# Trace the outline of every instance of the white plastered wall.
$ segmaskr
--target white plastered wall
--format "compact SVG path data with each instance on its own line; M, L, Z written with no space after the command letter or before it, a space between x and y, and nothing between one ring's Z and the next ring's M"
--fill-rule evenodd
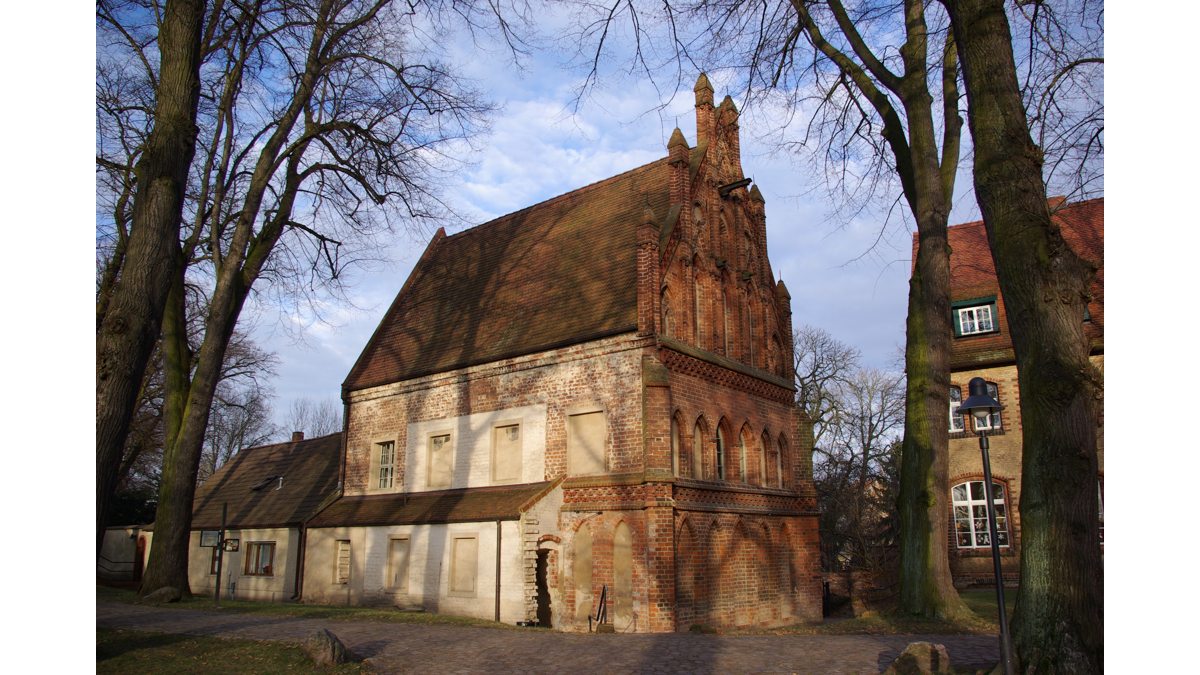
M225 552L222 563L221 580L221 598L228 599L279 602L289 601L295 592L298 530L294 528L271 528L265 529L226 530L226 539L239 539L239 550L235 552ZM212 548L200 547L201 531L192 531L189 546L189 584L193 593L212 596L216 585L216 576L210 573ZM275 542L273 572L272 576L254 576L245 574L245 557L247 545L252 542Z
M492 430L495 426L518 421L521 426L521 479L513 483L533 483L545 480L545 457L547 405L539 404L449 418L407 424L407 448L405 490L412 492L428 491L448 488L428 486L428 436L450 432L453 455L453 471L450 489L482 487L497 485L492 480Z
M496 549L496 521L466 523L310 529L308 533L304 594L305 602L320 604L392 605L404 607L422 607L428 612L493 620L495 615ZM525 620L523 550L518 521L502 521L501 570L501 621L509 624ZM475 534L478 544L475 592L468 596L450 594L450 581L454 536ZM388 588L388 555L391 538L409 538L408 580L406 592ZM351 582L345 586L333 584L335 541L347 539L351 542Z

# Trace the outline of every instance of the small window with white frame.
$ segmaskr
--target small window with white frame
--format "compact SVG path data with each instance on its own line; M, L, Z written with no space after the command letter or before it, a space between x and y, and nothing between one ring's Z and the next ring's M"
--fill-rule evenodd
M979 300L955 303L953 309L953 329L956 337L975 335L997 332L999 329L995 298L987 298Z
M974 427L976 431L998 431L1002 429L1001 411L996 411L984 418L973 417ZM993 400L1000 401L998 387L995 383L987 382L987 393Z
M957 485L952 488L952 503L956 541L958 548L965 549L991 547L987 511L987 502L983 481L971 481ZM993 502L996 512L997 540L999 546L1009 546L1005 493L1003 485L992 482Z
M962 392L960 387L956 386L950 386L949 391L949 431L953 433L965 431L965 421L963 416L959 411L962 401Z

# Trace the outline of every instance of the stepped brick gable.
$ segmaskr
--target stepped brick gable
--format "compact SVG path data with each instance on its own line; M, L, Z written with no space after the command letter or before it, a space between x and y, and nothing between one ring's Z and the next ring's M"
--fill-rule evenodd
M677 128L659 160L459 233L436 233L342 386L347 409L342 498L308 523L302 596L310 601L399 605L510 622L536 621L569 631L587 631L602 620L622 632L684 632L699 623L728 628L820 621L821 592L810 422L794 404L790 295L769 267L763 196L741 172L738 111L730 97L714 106L712 86L702 74L695 87L698 136L694 148Z

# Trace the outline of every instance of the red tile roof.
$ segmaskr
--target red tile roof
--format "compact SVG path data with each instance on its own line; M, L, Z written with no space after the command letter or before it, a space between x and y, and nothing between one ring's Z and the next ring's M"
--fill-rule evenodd
M977 337L957 338L952 348L951 368L967 368L987 364L1013 361L1014 357L1007 319L983 222L977 221L950 227L948 232L951 251L951 301L955 302L996 296L1000 333ZM1097 264L1099 268L1092 285L1093 300L1089 304L1090 322L1086 330L1093 352L1102 352L1104 320L1104 198L1065 205L1057 210L1053 217L1060 226L1067 242L1078 255ZM916 250L916 239L914 235L914 261Z
M309 522L309 527L371 526L518 520L522 506L543 492L552 482L540 482L526 485L451 490L345 498L339 500Z
M197 488L193 503L192 530L217 529L221 523L222 504L228 504L227 527L236 529L295 526L312 516L322 504L336 494L341 461L341 433L307 440L283 443L241 450ZM250 489L271 476L283 476L282 487L277 477L258 491Z
M648 203L661 220L669 213L669 169L665 158L448 237L436 234L342 386L348 392L563 345L607 334L636 330L637 317L635 230Z

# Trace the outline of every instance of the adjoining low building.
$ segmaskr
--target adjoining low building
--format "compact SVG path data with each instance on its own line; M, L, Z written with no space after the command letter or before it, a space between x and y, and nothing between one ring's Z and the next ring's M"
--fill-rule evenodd
M292 441L241 450L197 488L194 500L189 561L189 584L193 593L212 595L218 583L216 549L210 545L216 536L203 534L221 528L223 505L226 510L226 539L237 540L237 550L225 552L222 564L221 596L225 598L266 601L293 601L299 598L306 524L340 495L338 483L342 456L342 435L338 433L307 440L297 432Z

